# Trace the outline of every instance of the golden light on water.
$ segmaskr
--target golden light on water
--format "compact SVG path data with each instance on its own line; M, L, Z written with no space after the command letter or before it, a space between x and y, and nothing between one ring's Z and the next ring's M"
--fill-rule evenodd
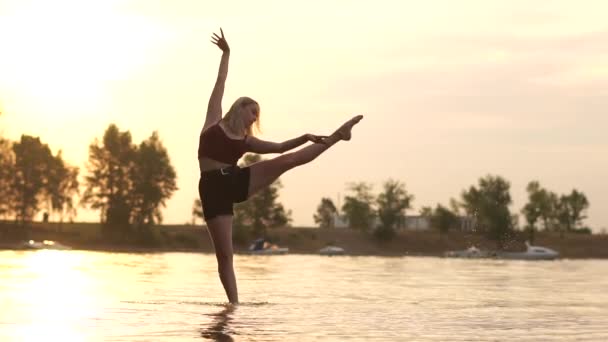
M74 341L82 341L86 340L84 336L80 334L67 325L58 325L54 323L50 323L46 324L37 324L34 326L30 326L24 327L22 331L16 331L20 341L40 341L46 339L50 336L59 341L65 341L69 342Z
M91 285L90 279L79 269L83 264L84 258L82 253L68 253L60 251L42 250L34 252L28 252L18 259L20 264L10 269L6 279L12 279L13 288L9 288L8 295L4 298L3 313L0 317L5 316L1 321L12 321L18 327L10 332L12 338L22 341L39 341L49 336L64 341L81 341L85 339L83 333L74 328L82 325L77 323L93 314L94 302L95 298L88 295ZM16 284L14 279L21 279Z
M476 340L542 340L569 341L578 339L582 330L590 340L606 341L606 296L602 291L608 280L601 271L606 267L604 260L563 260L552 262L521 262L502 260L458 260L441 258L325 257L314 255L252 256L237 254L235 261L242 302L235 311L225 308L225 295L217 275L216 255L199 253L110 253L73 251L0 251L0 341L197 341L202 338L289 341L318 339L337 341L350 339L395 341L410 340L446 341L455 336Z
M216 290L219 295L223 295L219 281L213 277L217 282L208 281L207 275L215 275L215 258L201 258L187 254L175 256L180 260L168 268L166 256L159 254L132 254L71 250L33 250L29 251L0 251L0 307L0 341L38 341L46 339L61 341L88 341L107 340L108 335L128 335L147 323L149 312L155 317L166 318L161 308L149 303L162 303L162 299L172 298L176 290L197 280L195 296L183 297L184 301L200 299L201 294L209 293L209 288ZM108 324L112 329L102 332L106 338L99 338L100 328ZM192 276L191 266L196 266L198 276ZM147 329L156 329L157 325L151 324ZM115 317L122 317L117 321L113 321Z

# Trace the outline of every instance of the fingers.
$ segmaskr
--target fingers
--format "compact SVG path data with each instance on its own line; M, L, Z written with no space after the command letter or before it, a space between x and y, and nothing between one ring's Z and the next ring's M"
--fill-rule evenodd
M221 36L215 33L212 34L211 41L214 44L218 46L223 50L225 50L226 47L227 49L227 44L224 35L223 31L220 27Z
M211 42L217 45L219 45L221 39L216 37L212 37Z
M327 140L328 136L322 136L310 134L308 134L306 135L308 140L314 143L319 143L323 144L327 143Z
M324 143L328 136L321 136L311 135L311 136L310 140L315 143Z

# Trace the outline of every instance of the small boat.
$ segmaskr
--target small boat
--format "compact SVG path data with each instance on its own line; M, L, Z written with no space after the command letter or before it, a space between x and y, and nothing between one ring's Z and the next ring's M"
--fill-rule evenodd
M250 254L263 255L286 254L289 252L289 248L285 247L280 247L275 244L271 244L263 239L256 239L250 246L248 252Z
M37 250L42 249L65 250L69 250L72 248L71 247L63 245L55 241L49 240L43 240L42 242L31 240L24 242L21 247L25 249L35 249Z
M531 245L526 241L526 252L497 252L497 257L503 259L526 260L553 260L559 257L559 253L556 251L549 248L539 246L535 246Z
M289 248L285 247L270 247L272 248L268 248L260 250L249 250L249 254L262 255L286 254L289 252Z
M494 253L487 251L483 251L474 246L472 246L465 250L453 251L448 251L444 253L444 257L457 258L489 258L494 256Z
M342 255L346 252L345 251L343 248L335 246L327 246L325 247L320 249L319 252L320 255L330 255L328 256L335 255Z

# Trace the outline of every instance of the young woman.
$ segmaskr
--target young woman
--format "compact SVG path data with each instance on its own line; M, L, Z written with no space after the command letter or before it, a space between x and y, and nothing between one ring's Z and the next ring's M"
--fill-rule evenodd
M321 136L306 134L280 143L261 140L253 136L253 125L259 128L260 107L256 101L247 97L238 98L223 117L221 105L228 68L230 49L221 29L221 36L213 33L212 40L223 52L216 82L209 101L205 122L200 135L198 154L201 177L199 183L199 195L202 203L204 216L216 254L219 276L230 303L238 303L238 294L233 262L232 226L233 216L233 204L244 201L261 189L271 184L286 171L311 161L340 140L350 140L352 127L362 119L361 115L356 116L346 122L330 136ZM251 152L260 154L269 153L284 153L311 141L313 144L297 151L281 155L273 159L261 161L244 168L237 167L237 162L244 153Z

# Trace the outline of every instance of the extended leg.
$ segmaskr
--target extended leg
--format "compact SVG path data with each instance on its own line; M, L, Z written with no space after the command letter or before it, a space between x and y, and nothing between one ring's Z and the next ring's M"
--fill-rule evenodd
M317 143L303 148L294 152L288 153L272 159L259 162L251 165L250 182L248 191L249 197L261 189L271 184L282 174L286 171L298 166L305 164L313 160L340 140L350 140L352 127L362 119L361 114L346 122L333 134L326 139L325 143Z

